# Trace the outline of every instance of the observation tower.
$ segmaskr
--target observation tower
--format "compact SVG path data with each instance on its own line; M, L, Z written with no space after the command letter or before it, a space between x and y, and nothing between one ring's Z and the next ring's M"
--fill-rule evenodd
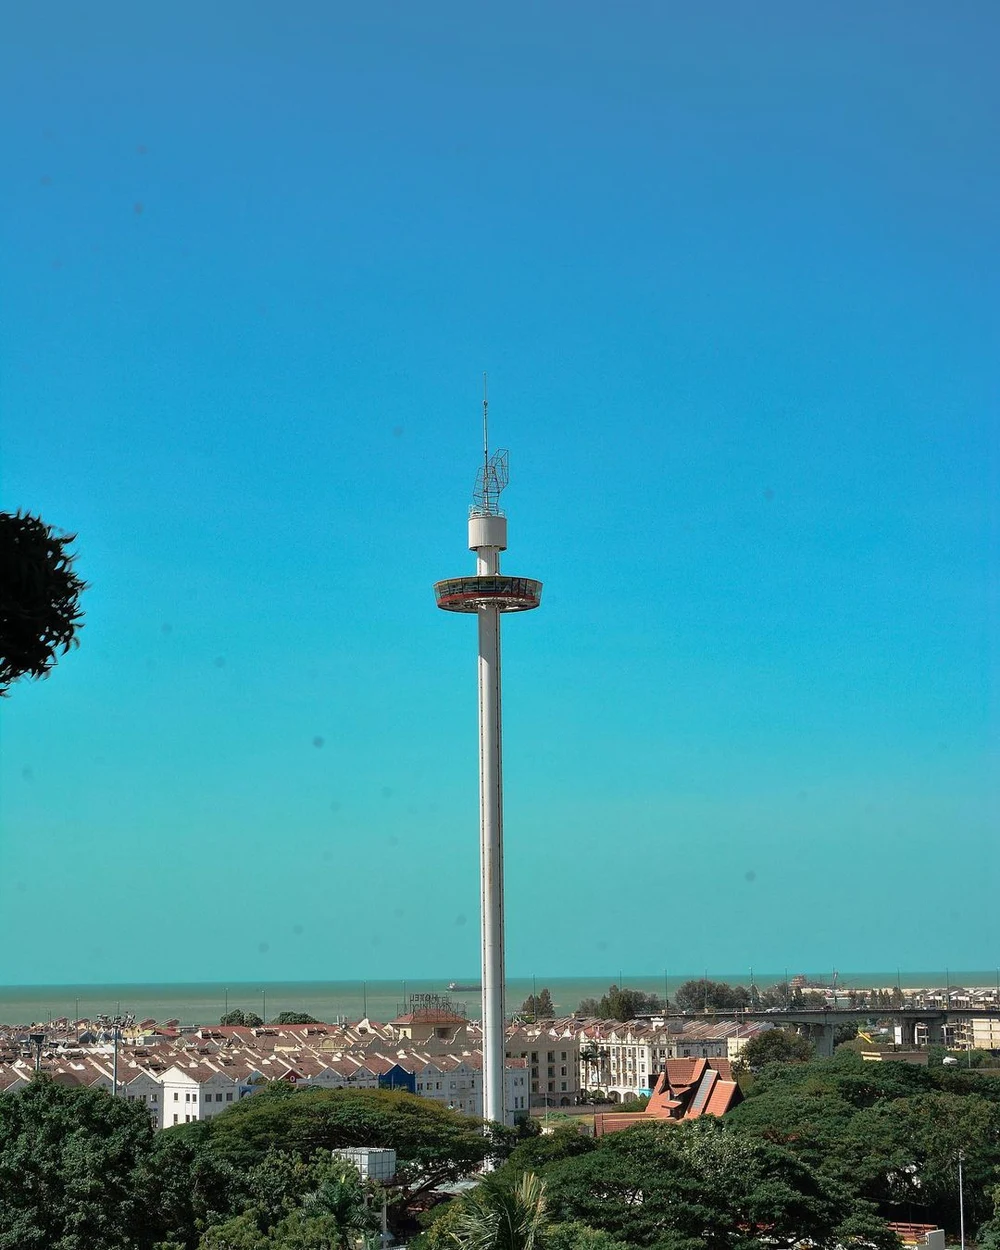
M478 616L478 649L482 1004L484 1119L505 1123L505 1015L504 1002L505 976L503 868L503 814L500 614L538 608L543 584L536 580L500 574L500 552L507 548L507 520L499 506L499 497L508 482L508 453L501 449L490 455L488 437L488 400L484 391L483 412L484 456L476 481L468 520L468 546L477 556L476 574L437 582L434 587L438 608Z

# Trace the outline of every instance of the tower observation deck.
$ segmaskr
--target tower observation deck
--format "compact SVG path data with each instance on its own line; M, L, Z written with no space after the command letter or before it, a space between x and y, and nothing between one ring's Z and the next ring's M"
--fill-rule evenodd
M503 813L500 614L532 610L540 606L542 583L529 578L501 574L499 554L507 548L507 520L499 506L499 496L509 480L507 451L488 452L487 401L484 396L484 459L478 474L468 524L468 548L476 553L476 574L442 580L433 586L438 607L446 611L477 615L479 649L478 660L482 998L484 1119L506 1123L504 1064L505 1040L504 982L505 968L503 869Z

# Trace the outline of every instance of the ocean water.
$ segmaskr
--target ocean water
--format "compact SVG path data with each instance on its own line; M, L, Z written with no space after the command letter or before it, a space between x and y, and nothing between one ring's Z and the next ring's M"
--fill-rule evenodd
M447 994L448 977L427 980L240 983L135 984L18 986L0 987L0 1022L11 1024L43 1023L56 1018L92 1018L100 1014L132 1013L137 1019L178 1020L182 1025L217 1023L224 1011L239 1007L271 1019L282 1011L302 1011L328 1023L341 1018L356 1020L366 1013L377 1021L391 1019L403 1010L412 994ZM507 984L507 1011L516 1010L533 989L549 988L557 1013L570 1014L584 997L600 997L617 976L565 978L546 976L510 978ZM620 974L625 986L662 995L666 986L671 995L682 982L705 974L699 972L668 976ZM897 983L897 970L838 973L838 984L845 987L891 987ZM998 970L952 970L948 974L951 985L990 986L1000 984ZM945 985L945 969L898 973L901 988ZM449 994L454 1005L465 1009L470 1017L479 1017L479 994L476 990ZM747 985L750 973L709 973L710 979ZM784 973L755 973L754 980L760 989L783 980ZM828 986L834 974L822 971L804 974L813 982ZM472 974L463 984L476 984L479 978Z

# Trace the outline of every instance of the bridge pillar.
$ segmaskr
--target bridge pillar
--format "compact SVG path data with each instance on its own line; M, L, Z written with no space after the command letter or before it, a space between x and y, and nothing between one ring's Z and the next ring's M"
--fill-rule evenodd
M797 1021L794 1025L796 1032L801 1036L805 1036L815 1048L816 1057L831 1057L834 1052L834 1038L835 1028L833 1022L816 1023L808 1021Z
M927 1020L928 1040L928 1044L938 1046L945 1044L945 1034L944 1029L945 1019L944 1014Z
M827 1022L821 1025L812 1026L812 1039L816 1048L817 1057L832 1057L834 1049L835 1025L831 1022Z
M900 1019L900 1030L901 1044L903 1047L912 1048L916 1045L915 1034L917 1021L913 1018L904 1018Z

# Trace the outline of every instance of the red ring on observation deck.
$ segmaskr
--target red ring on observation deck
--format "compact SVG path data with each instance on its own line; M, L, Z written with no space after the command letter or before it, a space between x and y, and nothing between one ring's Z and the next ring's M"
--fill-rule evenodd
M483 607L494 606L504 612L532 610L539 607L543 583L532 579L500 575L474 575L440 581L433 586L439 608L453 612L474 613Z

